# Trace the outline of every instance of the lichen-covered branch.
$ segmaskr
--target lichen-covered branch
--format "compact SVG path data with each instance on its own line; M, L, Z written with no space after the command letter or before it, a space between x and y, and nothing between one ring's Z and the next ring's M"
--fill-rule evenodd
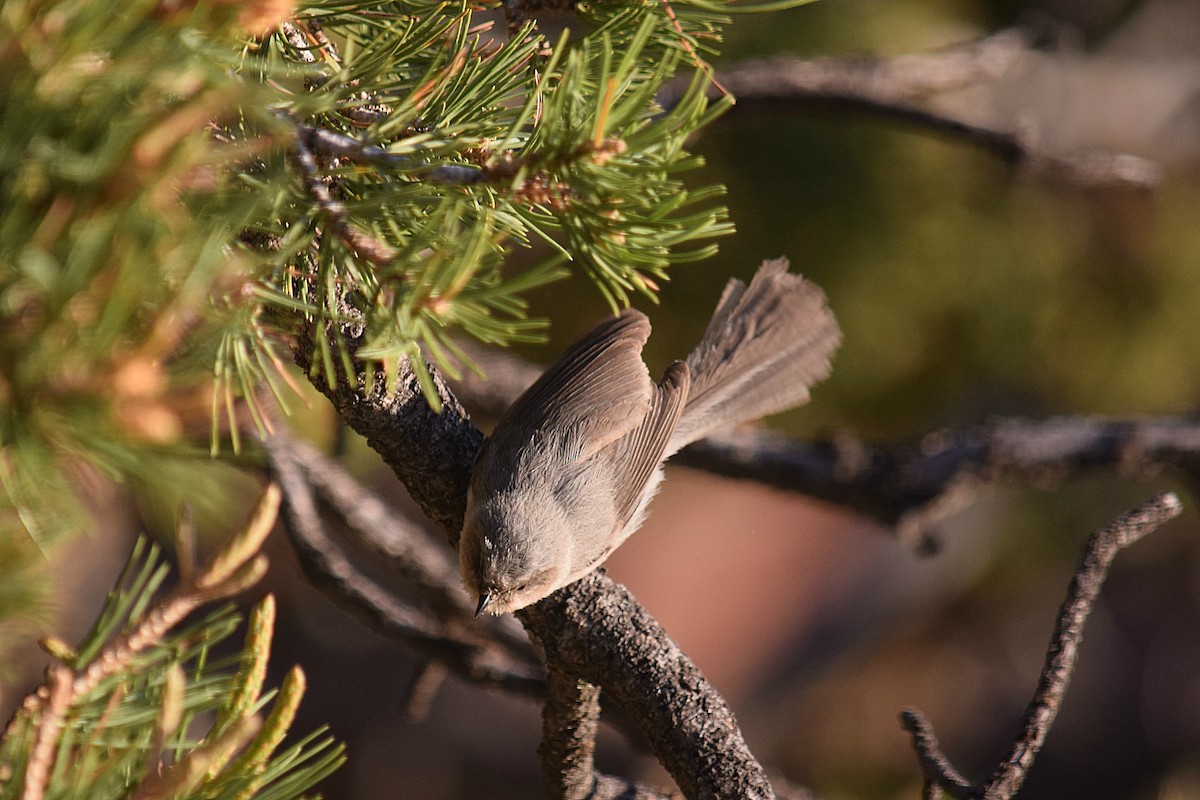
M763 771L750 752L730 709L691 661L623 587L596 571L543 601L516 613L531 634L540 642L550 664L601 688L632 716L657 757L688 798L774 798L774 793Z

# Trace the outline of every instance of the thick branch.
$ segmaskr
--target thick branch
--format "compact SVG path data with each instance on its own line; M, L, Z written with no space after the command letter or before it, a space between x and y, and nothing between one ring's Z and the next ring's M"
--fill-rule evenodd
M367 385L366 373L360 368L348 380L343 374L331 385L320 369L313 368L321 359L314 351L313 330L301 334L296 355L297 362L306 370L313 385L328 397L343 421L365 438L368 444L398 476L426 515L439 525L456 547L466 505L466 492L475 455L484 437L470 421L465 411L445 385L438 372L433 371L434 382L444 407L441 413L432 411L411 369L403 366L390 392L383 370L374 370L372 385Z
M1088 539L1060 610L1037 687L1024 715L1021 734L1015 740L1009 752L986 782L978 786L968 784L940 751L931 726L918 711L908 710L901 715L902 724L911 734L920 765L927 778L927 797L937 797L936 785L957 798L981 798L985 800L1007 800L1019 791L1058 713L1077 660L1084 627L1116 554L1180 513L1183 506L1173 493L1164 493L1118 518Z
M516 613L533 636L541 642L549 663L598 686L632 714L659 761L671 773L687 798L774 798L770 784L749 751L732 714L721 697L655 621L624 588L597 571L536 605Z

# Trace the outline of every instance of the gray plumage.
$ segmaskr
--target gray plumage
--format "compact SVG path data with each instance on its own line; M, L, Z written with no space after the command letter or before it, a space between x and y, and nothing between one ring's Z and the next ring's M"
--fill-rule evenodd
M507 411L481 449L475 463L460 544L460 567L464 582L483 610L501 613L527 606L594 569L639 526L662 475L661 462L684 446L723 427L743 423L802 404L809 398L809 387L829 375L831 357L840 342L840 331L820 289L788 271L786 259L765 262L748 285L730 280L701 341L685 362L675 361L654 384L640 355L651 328L644 314L631 309L601 323L563 354Z

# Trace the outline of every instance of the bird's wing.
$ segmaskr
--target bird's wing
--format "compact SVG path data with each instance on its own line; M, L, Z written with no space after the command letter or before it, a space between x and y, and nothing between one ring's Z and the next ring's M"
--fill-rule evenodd
M651 399L651 408L640 425L614 445L618 461L622 466L622 473L614 499L619 526L624 526L633 516L642 502L648 483L663 460L666 448L677 425L687 399L690 382L688 365L678 360L667 368Z
M649 335L650 325L644 314L628 308L618 316L601 322L563 354L504 414L492 435L493 443L501 448L525 446L531 435L539 432L557 438L565 433L571 443L569 457L582 460L624 437L644 422L656 390L641 356L641 350Z

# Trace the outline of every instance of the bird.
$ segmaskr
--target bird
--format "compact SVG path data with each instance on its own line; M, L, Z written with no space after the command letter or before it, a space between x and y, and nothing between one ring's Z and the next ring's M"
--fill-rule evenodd
M806 403L811 386L829 376L832 356L841 342L841 331L820 287L789 270L786 258L765 260L748 283L731 278L699 343L686 359L671 363L656 384L640 355L651 329L646 315L631 308L601 322L566 351L505 412L479 450L473 468L459 544L460 575L480 614L513 612L537 602L595 569L640 526L663 476L663 463L681 448L720 429L748 422Z

